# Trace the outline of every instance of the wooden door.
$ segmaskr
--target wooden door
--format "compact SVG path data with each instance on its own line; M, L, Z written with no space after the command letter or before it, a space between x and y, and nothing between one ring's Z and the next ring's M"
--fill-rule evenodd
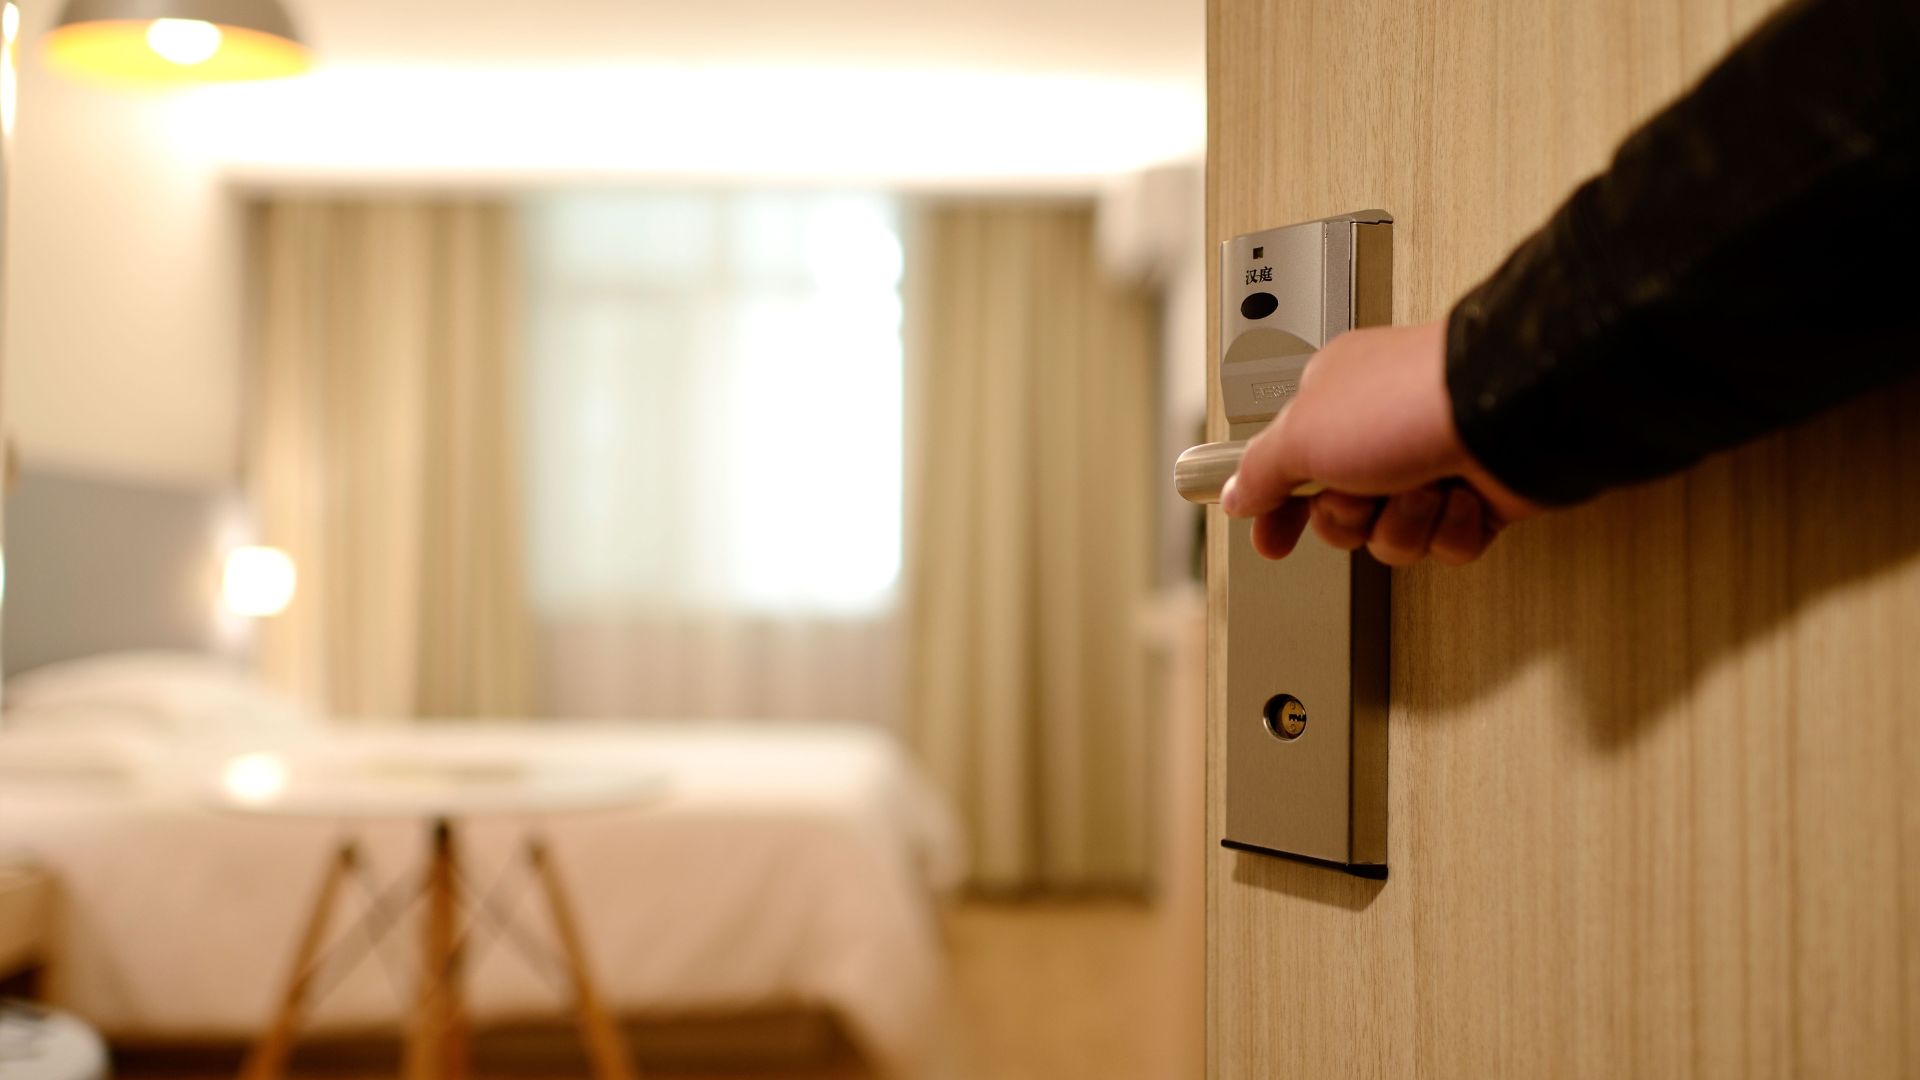
M1920 387L1905 386L1658 484L1512 529L1480 565L1395 572L1388 882L1379 883L1221 848L1222 687L1211 681L1209 717L1209 1073L1218 1077L1739 1078L1920 1076ZM1395 320L1436 319L1592 171L1637 120L1679 92L1770 6L1756 0L1210 0L1210 239L1372 206L1396 215ZM1211 528L1211 655L1219 668L1225 531Z

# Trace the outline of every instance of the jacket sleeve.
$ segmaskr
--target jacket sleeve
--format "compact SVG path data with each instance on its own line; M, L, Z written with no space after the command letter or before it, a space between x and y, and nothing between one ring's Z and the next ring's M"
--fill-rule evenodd
M1447 334L1447 383L1463 442L1480 463L1516 491L1543 504L1574 504L1604 489L1676 472L1706 455L1785 425L1920 367L1920 11L1915 0L1796 0L1772 16L1688 92L1626 139L1607 170L1580 186L1543 227L1452 309Z

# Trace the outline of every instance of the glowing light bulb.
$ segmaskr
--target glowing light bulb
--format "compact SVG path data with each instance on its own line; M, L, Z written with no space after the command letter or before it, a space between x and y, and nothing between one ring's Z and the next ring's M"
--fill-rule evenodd
M194 66L208 61L219 51L222 41L222 32L216 25L202 20L162 18L153 21L146 33L147 44L152 51L167 61L182 66Z
M14 43L18 38L20 26L20 12L16 3L8 2L0 13L0 39L9 44Z
M234 549L227 557L223 577L223 595L228 608L237 614L256 617L274 616L286 610L295 592L297 576L293 560L283 551L269 547L246 546Z
M247 803L259 803L269 801L282 792L287 782L287 768L280 758L272 754L255 752L241 755L227 761L222 773L221 786L235 800Z

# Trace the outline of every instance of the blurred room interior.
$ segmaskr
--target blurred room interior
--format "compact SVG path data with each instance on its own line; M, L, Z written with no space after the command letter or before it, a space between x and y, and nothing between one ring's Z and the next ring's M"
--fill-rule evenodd
M9 3L5 368L5 719L0 722L0 977L103 1033L120 1076L309 1075L458 1075L466 1036L479 1073L665 1077L1187 1078L1202 1071L1204 610L1197 511L1173 497L1164 466L1200 433L1204 403L1204 6L1194 0L1118 0L1093 11L1069 0L715 0L693 3L284 0L312 69L276 80L129 86L52 67L60 0Z

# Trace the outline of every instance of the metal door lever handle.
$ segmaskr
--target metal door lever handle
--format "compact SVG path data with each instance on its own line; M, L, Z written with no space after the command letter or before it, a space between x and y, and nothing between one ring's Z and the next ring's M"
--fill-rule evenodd
M1178 494L1187 501L1204 504L1218 503L1227 480L1237 472L1247 445L1247 439L1197 445L1180 455L1175 464L1175 484ZM1309 481L1294 488L1290 494L1297 497L1311 496L1325 490L1325 485Z

